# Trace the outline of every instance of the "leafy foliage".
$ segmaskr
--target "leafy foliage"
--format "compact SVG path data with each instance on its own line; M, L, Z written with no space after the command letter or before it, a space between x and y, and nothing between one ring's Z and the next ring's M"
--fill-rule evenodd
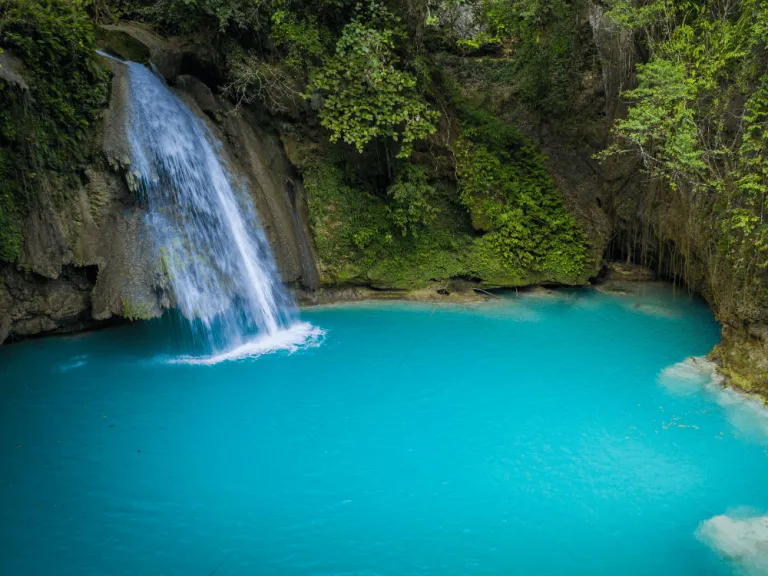
M523 38L527 39L541 33L550 21L564 17L571 12L571 5L563 0L481 0L468 5L473 8L473 15L477 22L477 29L478 33L471 37L459 39L458 45L468 51L477 50L489 45L501 45L511 42L520 42Z
M20 246L20 221L32 201L29 191L39 180L42 171L51 170L71 175L84 165L90 153L89 144L90 131L106 101L108 73L94 59L94 33L92 25L80 3L66 0L20 0L0 5L0 44L23 62L28 90L0 82L0 224L3 230L0 236L0 259L12 261L17 257Z
M284 56L283 60L287 68L299 73L306 70L326 52L330 39L330 32L324 27L318 24L317 18L313 13L302 17L284 7L280 6L271 14L271 29L270 36L277 47L284 50Z
M734 3L711 0L675 2L652 0L642 3L639 9L627 0L613 0L608 16L616 26L632 26L641 31L650 54L648 62L637 67L637 87L623 95L633 103L626 119L617 121L613 128L618 140L603 156L632 152L639 156L650 175L665 183L670 194L661 202L681 202L691 210L698 210L702 216L693 220L692 229L661 231L681 243L695 237L708 257L709 289L722 317L750 315L755 303L767 303L765 270L768 266L768 223L763 222L768 192L766 184L766 122L768 118L768 89L765 82L766 66L763 56L767 37L768 1L750 0Z
M698 130L695 107L696 91L694 84L686 82L688 73L685 63L658 58L638 67L639 86L635 89L625 92L624 96L635 101L642 101L644 105L631 107L627 118L618 120L614 129L636 147L647 163L656 163L675 179L679 175L701 175L706 168L703 158L703 151L698 146Z
M387 209L390 219L400 230L403 236L410 234L417 236L421 230L427 229L434 220L436 215L436 210L431 204L429 199L435 195L435 188L429 184L427 175L423 168L408 163L405 168L399 172L396 182L388 188L387 193L391 200Z
M269 3L256 0L90 0L91 11L97 15L102 15L102 20L113 20L120 17L148 21L158 26L162 31L172 34L204 34L208 37L210 32L233 35L244 34L264 28L269 18ZM100 6L103 1L106 5Z
M306 97L310 98L313 92L322 93L323 103L320 113L321 124L329 130L331 142L341 140L356 147L359 152L372 140L381 137L388 137L403 143L397 157L408 158L414 141L425 138L436 131L435 123L438 113L429 107L416 88L416 78L410 73L398 68L399 60L395 52L395 42L403 34L397 27L397 20L385 9L376 6L372 14L360 14L343 29L333 54L324 59L323 66L312 71ZM378 27L376 20L382 20L390 26Z
M474 228L488 232L481 238L483 250L494 252L504 268L521 276L532 272L573 281L583 274L587 258L585 239L577 224L565 207L547 171L543 158L531 143L513 127L505 124L483 110L464 102L461 135L456 144L457 170L461 202L470 209Z
M469 9L475 24L472 33L456 39L457 46L462 53L470 55L490 52L500 56L504 71L504 82L514 87L517 93L535 107L548 114L563 116L567 111L570 97L576 82L581 39L576 25L577 6L564 0L547 1L541 0L478 0L465 3L464 11Z
M513 286L541 282L583 283L587 261L585 237L565 206L546 169L542 155L515 129L467 101L455 100L461 119L460 139L454 144L458 186L434 179L434 174L412 161L397 166L392 182L383 190L358 178L346 168L341 149L329 156L307 153L298 161L308 195L310 216L324 283L358 282L381 287L419 288L431 280L443 280L457 276L474 278L489 286Z
M94 60L95 40L93 27L79 3L65 0L18 0L6 14L0 42L24 62L38 121L34 135L24 135L35 139L46 166L63 169L82 162L85 152L83 144L91 126L105 103L107 72Z

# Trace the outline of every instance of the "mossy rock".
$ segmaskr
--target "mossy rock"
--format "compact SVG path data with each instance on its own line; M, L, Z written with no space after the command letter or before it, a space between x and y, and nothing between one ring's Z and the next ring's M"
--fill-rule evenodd
M150 59L150 51L148 47L141 42L124 31L117 30L113 30L98 26L96 29L96 42L100 49L124 60L137 62L143 64L148 64Z
M152 310L152 306L150 303L137 301L129 297L125 297L122 302L123 306L122 315L125 319L132 321L139 320L148 320L153 318L156 316Z
M711 358L719 362L721 370L730 384L747 392L760 394L764 397L768 397L768 362L766 353L768 346L761 338L757 338L751 335L745 329L725 326L722 335L723 340L721 344L717 345L710 354Z

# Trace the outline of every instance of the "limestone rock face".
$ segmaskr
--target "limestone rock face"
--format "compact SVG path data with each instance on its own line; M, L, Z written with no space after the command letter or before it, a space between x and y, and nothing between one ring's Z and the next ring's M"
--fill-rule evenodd
M81 175L79 185L49 172L43 175L23 227L23 245L17 262L0 264L0 341L48 332L61 332L86 328L115 315L123 317L125 310L141 310L144 317L158 316L170 303L167 293L167 280L161 272L143 231L143 214L134 204L133 196L119 171L129 164L127 140L124 133L125 66L113 62L113 80L111 104L102 125L101 154ZM55 202L53 198L66 198L66 202Z
M129 60L145 64L149 63L151 53L148 47L142 42L134 38L135 33L141 34L141 29L136 27L137 33L132 26L127 32L124 26L119 25L115 26L104 25L96 27L96 42L99 47L116 56L124 60Z
M286 282L300 282L303 287L314 289L319 285L318 272L308 239L310 234L302 206L306 206L301 179L287 158L277 134L266 132L255 119L244 113L238 116L228 115L224 125L226 138L230 143L241 172L249 178L257 207L270 243L273 248L281 275Z
M10 335L17 337L25 337L44 332L54 332L62 330L83 328L87 326L88 320L87 310L90 306L90 290L92 286L91 270L66 267L55 281L30 273L20 272L7 265L0 270L0 341L4 340Z

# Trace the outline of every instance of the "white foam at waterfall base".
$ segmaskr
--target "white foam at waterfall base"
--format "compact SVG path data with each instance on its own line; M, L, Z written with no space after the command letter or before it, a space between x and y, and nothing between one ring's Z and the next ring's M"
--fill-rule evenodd
M719 515L701 523L696 532L696 537L720 555L734 563L742 572L751 576L759 576L768 575L768 515L756 515L747 509L733 511L728 514Z
M768 410L760 398L724 386L724 377L719 374L715 363L703 357L692 357L664 369L659 376L659 381L669 392L679 395L704 394L719 405L722 409L726 418L739 434L762 444L768 444Z
M208 356L183 356L169 360L170 363L179 364L206 365L213 365L223 362L253 359L263 355L283 351L293 353L299 350L320 346L326 334L325 331L307 322L298 322L286 328L273 333L265 333L243 344L225 352Z

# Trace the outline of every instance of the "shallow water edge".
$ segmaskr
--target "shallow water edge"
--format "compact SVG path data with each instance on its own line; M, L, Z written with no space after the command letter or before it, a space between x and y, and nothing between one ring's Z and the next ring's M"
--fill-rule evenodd
M687 294L689 298L702 300L701 297L667 281L654 279L651 273L642 267L617 264L608 268L606 276L595 280L593 284L586 286L533 285L514 288L484 289L475 282L460 279L447 282L435 282L425 288L410 290L375 289L369 286L352 285L321 287L313 291L298 289L292 290L301 311L337 306L383 302L424 303L433 306L482 306L512 294L521 298L560 298L573 293L596 291L622 299L629 299L645 293L672 288L676 293ZM768 398L750 391L741 379L722 367L721 356L717 352L719 344L707 356L717 371L720 385L742 395L750 402L768 402ZM70 336L110 329L133 321L115 317L109 321L96 323L83 322L74 330L65 332L43 333L17 340L21 341L56 336ZM646 304L635 304L637 311L661 316L670 313L661 308ZM321 337L317 334L312 334L308 341L315 342ZM189 357L190 362L204 362L208 361ZM224 360L229 356L225 353L221 353ZM15 343L9 340L5 345Z

